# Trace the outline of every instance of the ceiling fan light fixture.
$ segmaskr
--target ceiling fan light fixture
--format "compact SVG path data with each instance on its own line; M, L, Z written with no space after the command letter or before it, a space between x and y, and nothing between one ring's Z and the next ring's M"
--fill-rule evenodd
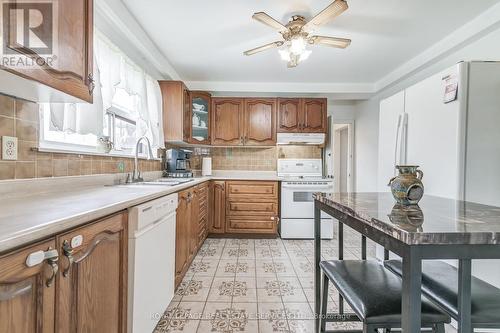
M298 55L301 55L305 50L306 52L306 41L302 36L298 36L291 39L289 48L291 53Z
M286 49L278 50L278 51L282 60L288 62L290 61L291 57L290 58L290 53L288 49L289 48L284 48Z

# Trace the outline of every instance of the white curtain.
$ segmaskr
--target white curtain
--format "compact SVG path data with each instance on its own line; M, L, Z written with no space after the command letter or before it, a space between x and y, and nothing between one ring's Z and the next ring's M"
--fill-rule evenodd
M105 111L110 108L117 88L123 89L130 95L138 95L136 137L147 136L155 147L164 147L162 119L162 97L158 82L151 77L135 64L105 36L96 30L94 41L94 68L96 83L94 91L94 104L81 103L50 104L50 130L63 131L70 133L103 135L103 122Z
M101 79L103 83L103 102L105 110L110 107L116 88L124 89L130 95L137 95L139 100L137 108L138 116L136 126L136 138L147 136L154 147L164 147L162 117L161 93L158 82L152 78L126 56L104 36L98 33L96 36L98 43L96 55L97 61L107 68L101 72Z
M95 89L94 89L93 104L87 103L55 103L42 105L41 107L50 109L50 118L49 129L53 131L63 131L68 133L87 134L93 134L97 136L101 136L103 132L103 101L101 92L102 88L99 72L99 68L94 56Z

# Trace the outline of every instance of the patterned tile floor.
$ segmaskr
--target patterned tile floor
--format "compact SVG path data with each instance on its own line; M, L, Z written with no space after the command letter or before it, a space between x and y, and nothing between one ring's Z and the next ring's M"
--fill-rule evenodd
M313 316L314 302L313 279L313 240L252 239L228 239L208 238L203 245L178 289L174 298L157 325L154 333L167 332L207 333L211 332L224 333L272 333L276 332L285 333L312 332L314 325ZM361 259L360 236L348 228L344 235L344 259ZM338 240L322 240L322 256L325 260L338 258ZM339 324L329 323L327 329L346 329L361 328L360 323L349 323ZM332 287L330 291L329 311L337 311L338 294ZM375 257L375 244L368 241L367 254L369 259Z

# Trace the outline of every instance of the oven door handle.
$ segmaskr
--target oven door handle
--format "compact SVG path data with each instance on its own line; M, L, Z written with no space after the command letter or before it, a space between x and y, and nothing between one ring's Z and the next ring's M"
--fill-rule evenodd
M327 185L317 186L313 188L303 185L282 185L282 188L285 189L298 189L302 190L306 192L320 192L323 190L328 190L333 188L333 184L331 185Z

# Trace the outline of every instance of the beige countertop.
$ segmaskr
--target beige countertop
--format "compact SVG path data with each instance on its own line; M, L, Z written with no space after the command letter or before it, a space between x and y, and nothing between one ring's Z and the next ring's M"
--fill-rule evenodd
M145 202L167 195L212 179L229 180L279 180L274 173L240 172L215 172L213 176L205 177L197 177L192 181L177 186L147 185L112 185L121 180L116 176L86 177L64 177L60 179L50 179L23 181L14 181L0 182L0 253L46 238L53 235Z

